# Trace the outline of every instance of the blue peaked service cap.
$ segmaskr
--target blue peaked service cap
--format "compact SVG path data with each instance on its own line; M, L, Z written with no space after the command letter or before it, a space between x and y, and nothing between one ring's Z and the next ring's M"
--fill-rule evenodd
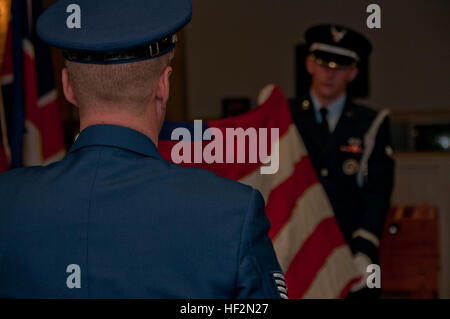
M368 58L372 50L372 46L369 40L363 35L349 28L337 25L329 24L323 24L309 28L306 33L305 38L310 52L318 63L325 65L331 68L340 68L355 65Z
M191 0L60 0L47 9L39 18L37 24L37 33L43 41L62 50L66 59L75 62L98 64L126 63L154 58L169 52L174 49L177 39L175 34L190 22L192 15Z

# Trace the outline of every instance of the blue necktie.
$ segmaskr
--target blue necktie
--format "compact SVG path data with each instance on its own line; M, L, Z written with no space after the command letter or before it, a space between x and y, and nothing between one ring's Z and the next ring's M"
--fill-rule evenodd
M327 116L328 112L327 108L323 107L320 110L320 112L322 116L322 121L319 125L321 137L321 140L322 144L326 144L328 141L330 136L330 132L329 125L327 120Z

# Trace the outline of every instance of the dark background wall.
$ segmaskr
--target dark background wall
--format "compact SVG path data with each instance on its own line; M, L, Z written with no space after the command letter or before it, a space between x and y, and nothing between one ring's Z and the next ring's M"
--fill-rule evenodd
M295 45L303 41L304 31L313 24L332 22L349 26L365 34L373 42L374 50L371 61L371 95L367 102L378 108L389 108L396 112L427 111L441 111L450 110L450 43L449 39L450 21L450 0L379 0L375 1L357 0L318 0L312 1L290 0L238 0L216 1L193 0L194 13L192 22L186 31L186 68L188 107L188 116L192 118L199 117L213 118L221 116L221 99L225 97L250 97L254 103L259 90L268 83L277 83L289 97L295 95ZM382 30L369 30L366 25L366 8L371 3L380 4L382 11Z

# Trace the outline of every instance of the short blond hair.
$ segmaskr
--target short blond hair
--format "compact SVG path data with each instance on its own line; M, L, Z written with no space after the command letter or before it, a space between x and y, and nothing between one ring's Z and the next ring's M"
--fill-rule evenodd
M171 52L162 56L148 60L130 63L100 65L96 64L85 64L66 61L66 66L74 93L80 106L101 105L117 105L121 107L129 107L130 111L134 109L138 111L149 103L151 97L156 87L159 77L167 66L169 66L174 54L175 53Z

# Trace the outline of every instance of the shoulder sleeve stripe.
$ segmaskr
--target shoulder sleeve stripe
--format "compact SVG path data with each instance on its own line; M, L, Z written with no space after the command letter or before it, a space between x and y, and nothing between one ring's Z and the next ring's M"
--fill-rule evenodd
M364 229L360 228L352 234L352 237L355 238L360 237L372 243L374 246L378 248L380 244L380 242L377 236L370 232Z
M360 169L357 176L357 181L359 186L362 187L364 184L364 180L368 173L368 162L372 154L373 150L375 146L376 138L381 125L384 121L390 114L390 110L386 109L380 111L377 116L372 123L369 129L364 137L365 150L361 162Z

